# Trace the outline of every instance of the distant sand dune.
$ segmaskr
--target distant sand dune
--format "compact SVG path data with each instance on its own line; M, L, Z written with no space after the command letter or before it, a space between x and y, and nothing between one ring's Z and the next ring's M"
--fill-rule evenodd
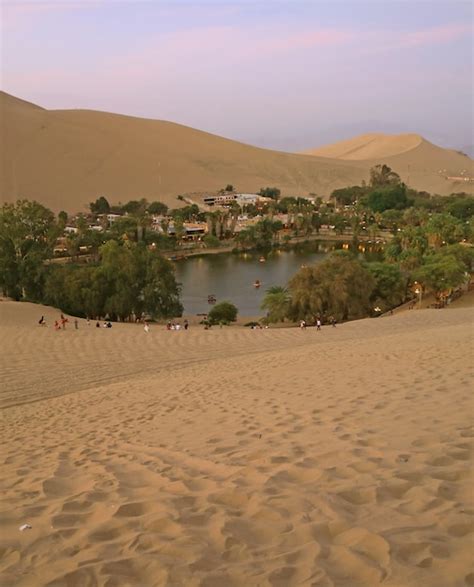
M409 186L417 189L440 194L459 192L473 193L474 184L460 179L446 179L451 178L474 177L474 161L467 156L453 150L441 148L431 143L419 135L414 134L389 135L378 133L372 133L358 136L348 140L303 152L304 154L335 159L341 161L356 161L369 167L379 164L386 164L396 171Z
M446 180L442 174L457 176L465 169L472 169L472 160L455 152L437 147L416 135L397 137L370 135L327 148L323 153L291 154L254 147L174 123L86 110L64 110L48 111L0 91L0 196L3 201L13 201L20 197L35 199L57 211L63 209L72 212L83 210L100 195L105 195L112 203L145 197L150 200L157 199L176 207L178 194L220 189L231 183L239 190L253 192L265 186L278 186L284 195L306 195L310 193L327 196L336 188L357 184L368 179L370 166L378 162L387 162L413 187L443 194L473 187Z
M374 159L382 157L388 157L411 151L421 144L424 140L420 135L414 134L390 135L379 133L369 133L329 145L309 150L304 152L306 154L331 158L350 160L359 160Z
M311 157L257 148L170 122L123 116L109 113L83 110L45 110L0 92L0 110L2 154L0 173L0 192L4 200L14 200L19 196L37 199L56 210L78 211L102 194L112 202L141 198L158 199L174 206L180 203L175 198L181 193L220 189L231 183L242 191L255 191L267 185L276 185L285 193L305 194L314 191L329 193L333 188L362 181L367 171L343 162L319 161Z
M70 585L131 586L335 586L442 587L473 584L472 540L474 535L472 391L469 369L472 344L472 308L412 311L386 318L359 321L321 330L277 329L254 331L238 327L170 332L153 324L148 335L140 325L115 325L110 331L84 325L59 332L35 324L42 313L51 322L58 312L38 306L1 301L3 406L0 428L2 440L1 584L21 587ZM22 523L30 523L33 529L19 532Z

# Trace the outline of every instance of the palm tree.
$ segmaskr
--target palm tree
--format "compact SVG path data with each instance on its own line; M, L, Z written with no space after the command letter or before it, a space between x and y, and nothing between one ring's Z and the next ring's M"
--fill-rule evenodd
M261 305L262 309L267 311L267 315L266 318L269 323L282 322L287 318L291 300L288 290L286 288L279 286L273 286L267 290Z

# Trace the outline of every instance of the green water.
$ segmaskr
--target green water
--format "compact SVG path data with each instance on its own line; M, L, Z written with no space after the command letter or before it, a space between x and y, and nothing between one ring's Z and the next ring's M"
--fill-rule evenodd
M260 305L267 289L274 285L285 286L289 280L302 266L320 263L330 252L343 247L343 242L332 242L314 241L296 246L290 249L273 250L267 253L252 252L232 253L194 257L176 262L177 279L182 285L181 297L185 314L197 314L206 313L213 307L208 302L208 295L215 295L217 302L225 300L235 303L241 316L255 316L262 315ZM257 279L261 282L261 287L257 289L253 285ZM259 262L262 255L266 262Z

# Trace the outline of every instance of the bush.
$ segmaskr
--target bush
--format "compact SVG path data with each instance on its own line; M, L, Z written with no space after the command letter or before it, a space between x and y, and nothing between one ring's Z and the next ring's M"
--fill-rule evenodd
M202 240L206 247L211 248L216 248L220 246L220 241L216 236L209 234L205 236L204 236Z
M235 305L227 301L223 301L215 305L211 310L208 315L209 322L212 324L225 323L235 322L237 317L238 310Z

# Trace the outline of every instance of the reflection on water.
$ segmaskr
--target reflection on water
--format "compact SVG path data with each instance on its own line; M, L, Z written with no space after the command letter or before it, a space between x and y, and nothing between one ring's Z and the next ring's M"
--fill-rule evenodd
M217 302L228 300L235 304L241 316L255 316L262 315L260 305L267 289L276 285L285 286L302 265L309 265L321 262L331 250L346 248L342 243L314 241L309 243L303 243L287 250L273 250L263 255L265 262L261 262L262 253L246 252L231 254L210 255L199 257L194 257L176 262L177 279L182 285L182 293L181 297L185 314L199 314L208 312L212 307L208 302L208 295L215 295ZM253 287L256 280L262 284L260 288Z

